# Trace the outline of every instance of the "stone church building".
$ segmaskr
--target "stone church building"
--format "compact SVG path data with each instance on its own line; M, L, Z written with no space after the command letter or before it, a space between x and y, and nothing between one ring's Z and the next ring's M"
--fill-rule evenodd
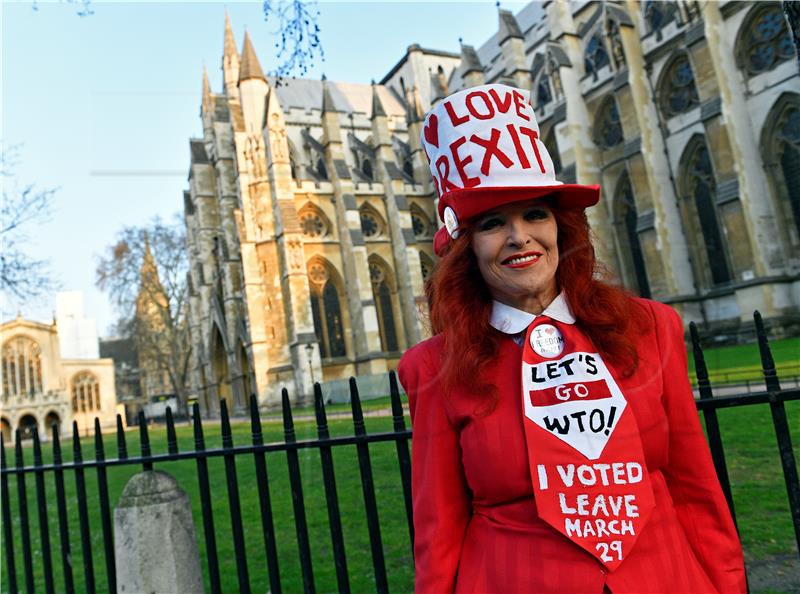
M797 332L800 322L800 78L792 41L779 2L563 1L532 2L516 15L500 9L496 34L477 47L462 43L460 54L412 45L378 85L303 79L279 81L265 75L247 34L239 52L230 23L226 20L222 65L224 88L214 93L204 76L201 105L203 137L190 140L191 167L184 202L190 260L190 324L195 347L193 386L202 408L214 415L221 397L236 411L244 411L251 392L266 406L276 405L285 386L294 401L308 399L314 380L334 387L351 375L378 378L385 394L385 372L394 369L403 351L426 336L423 283L435 264L431 241L437 226L434 191L418 139L423 115L445 95L478 84L501 82L530 90L543 137L562 181L603 185L603 200L590 214L599 257L624 286L636 293L669 303L706 331L731 340L749 330L752 311L758 308L778 332Z

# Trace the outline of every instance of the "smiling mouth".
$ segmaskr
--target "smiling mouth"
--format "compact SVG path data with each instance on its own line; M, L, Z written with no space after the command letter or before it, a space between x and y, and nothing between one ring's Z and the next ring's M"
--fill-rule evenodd
M512 268L522 268L531 265L540 259L542 255L540 252L528 252L521 254L516 254L502 261L501 265Z

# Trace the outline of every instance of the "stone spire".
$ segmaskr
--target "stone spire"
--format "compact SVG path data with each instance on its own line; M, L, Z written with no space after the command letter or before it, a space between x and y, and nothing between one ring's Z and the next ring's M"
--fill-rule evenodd
M226 10L225 17L224 51L224 56L226 57L235 54L238 58L238 53L229 15Z
M386 117L387 115L379 95L378 86L373 79L372 83L372 118L379 117Z
M323 73L322 78L322 114L329 113L338 112L335 106L330 90L329 84L325 75Z
M209 112L212 105L212 99L210 86L208 76L207 68L204 66L203 72L202 91L202 108L204 112Z
M254 79L266 80L251 41L248 33L245 32L239 76L238 82L240 83L245 80Z
M511 11L499 9L498 14L499 19L498 40L498 44L501 45L509 38L524 39L522 32L516 19Z
M238 94L236 89L239 77L240 57L236 47L236 43L232 29L229 16L226 11L225 19L224 48L222 63L225 91L226 95L231 98L238 98Z
M461 46L461 52L462 64L464 67L463 73L465 76L473 72L478 72L483 73L483 67L476 51L474 47L470 45L466 45L462 43Z
M467 87L477 86L484 84L484 70L477 53L473 46L461 43L462 75Z

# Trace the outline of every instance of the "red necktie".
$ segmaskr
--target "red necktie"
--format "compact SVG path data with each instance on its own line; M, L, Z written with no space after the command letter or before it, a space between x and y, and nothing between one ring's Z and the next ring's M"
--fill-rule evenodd
M654 507L654 498L635 417L616 381L591 341L575 326L538 316L528 328L523 348L522 378L524 422L531 475L539 516L571 540L595 556L609 571L613 571L628 555Z

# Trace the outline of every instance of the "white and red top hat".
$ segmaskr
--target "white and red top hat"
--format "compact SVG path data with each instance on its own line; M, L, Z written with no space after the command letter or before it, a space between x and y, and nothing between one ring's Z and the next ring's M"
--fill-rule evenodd
M450 95L435 106L427 116L422 131L422 145L429 162L433 179L439 198L439 216L445 224L447 236L440 230L435 240L435 249L439 254L452 237L457 237L458 224L493 208L512 202L547 196L554 197L558 206L583 208L597 204L601 188L595 185L565 184L555 179L554 167L548 151L539 136L539 129L528 91L499 84L491 84L470 88Z

